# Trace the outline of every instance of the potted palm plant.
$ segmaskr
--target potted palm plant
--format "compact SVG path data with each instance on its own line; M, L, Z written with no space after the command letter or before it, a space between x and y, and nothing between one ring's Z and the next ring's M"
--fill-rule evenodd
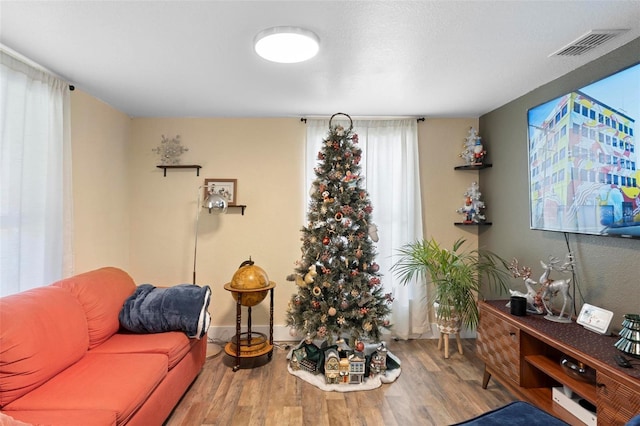
M480 295L481 278L485 279L492 291L507 292L508 268L507 263L498 255L488 250L477 249L465 250L463 246L467 240L461 238L454 243L452 249L443 248L434 238L408 243L399 249L400 259L390 268L404 285L416 278L424 280L426 286L429 279L434 289L429 301L436 303L436 316L439 322L450 326L452 321L459 319L461 325L473 330L478 326L479 316L477 299Z

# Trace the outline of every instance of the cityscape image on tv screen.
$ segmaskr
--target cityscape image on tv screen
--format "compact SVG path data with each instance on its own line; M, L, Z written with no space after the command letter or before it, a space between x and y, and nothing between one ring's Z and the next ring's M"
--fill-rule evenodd
M640 63L582 88L528 110L529 193L530 197L530 224L532 229L591 234L640 237L640 177L638 169L639 150L635 147L638 121L640 117Z

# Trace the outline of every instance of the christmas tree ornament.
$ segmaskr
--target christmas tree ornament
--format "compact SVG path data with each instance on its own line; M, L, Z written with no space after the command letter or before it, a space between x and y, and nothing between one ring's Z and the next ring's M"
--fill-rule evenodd
M322 338L326 336L327 330L325 326L322 326L318 328L317 336Z
M368 228L368 232L369 236L372 240L372 241L377 242L379 241L378 230L377 226L374 224L369 224Z
M304 281L304 282L308 284L313 283L316 275L317 275L316 267L315 263L314 265L309 266L309 271L305 274Z

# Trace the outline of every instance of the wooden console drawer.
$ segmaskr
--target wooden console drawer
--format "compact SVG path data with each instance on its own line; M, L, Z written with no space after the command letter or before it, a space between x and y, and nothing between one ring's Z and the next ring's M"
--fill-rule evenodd
M640 395L639 393L611 378L605 374L597 372L597 416L599 425L624 425L635 415L640 414Z
M477 348L479 357L483 360L488 368L494 372L502 375L510 380L516 385L520 385L520 329L484 309L480 311L481 318L477 332Z

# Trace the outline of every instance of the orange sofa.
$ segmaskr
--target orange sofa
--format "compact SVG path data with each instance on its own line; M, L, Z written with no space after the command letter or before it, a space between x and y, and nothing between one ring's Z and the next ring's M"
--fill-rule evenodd
M9 418L35 425L99 426L106 425L162 425L182 396L199 373L206 359L206 339L189 339L184 332L175 331L152 334L134 334L123 331L120 327L118 316L125 300L135 292L136 285L127 273L117 268L107 267L68 278L47 286L0 298L0 417L1 423Z

